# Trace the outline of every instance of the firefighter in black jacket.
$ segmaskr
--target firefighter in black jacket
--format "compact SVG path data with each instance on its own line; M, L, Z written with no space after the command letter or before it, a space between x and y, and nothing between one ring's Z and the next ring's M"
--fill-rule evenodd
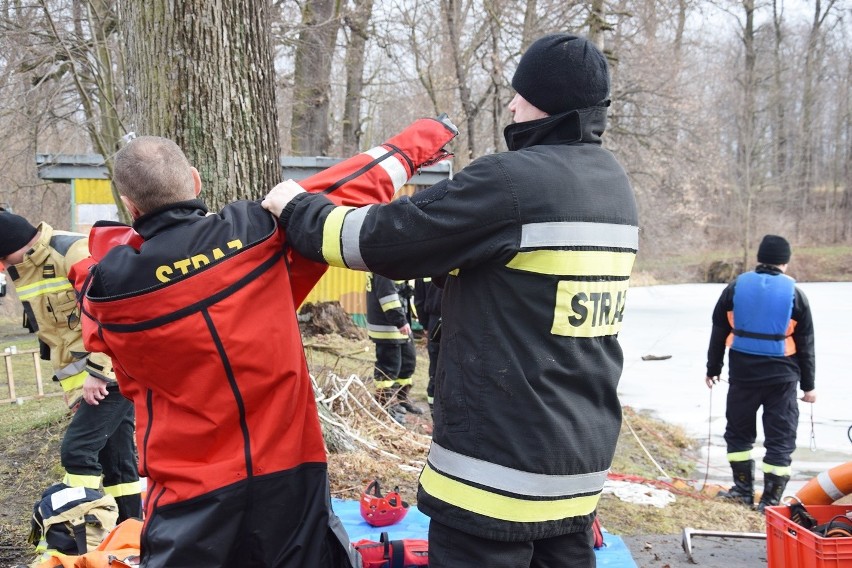
M377 401L388 409L392 417L399 422L404 422L404 413L422 414L422 410L411 402L409 395L413 382L413 376L416 366L416 349L413 341L409 317L412 292L411 286L405 281L395 281L376 274L369 274L367 282L367 325L368 335L375 344L376 359L374 378Z
M521 59L512 82L517 94L508 106L516 121L503 132L510 151L479 157L449 180L389 204L350 209L338 207L322 196L304 193L295 181L281 183L268 194L263 205L277 215L291 245L311 259L399 278L449 274L442 299L442 337L435 391L433 442L419 482L418 507L430 517L428 564L434 568L496 566L595 566L592 526L598 501L613 457L621 423L621 406L616 392L624 362L618 339L633 262L638 246L638 221L634 195L625 171L600 142L605 128L609 78L606 58L588 39L557 33L535 41Z
M416 280L414 287L414 302L418 320L426 332L429 361L427 393L427 400L430 410L434 407L434 381L440 348L441 306L442 288L436 284L432 278L422 278Z
M790 245L782 236L766 235L761 242L757 255L758 265L755 270L742 274L722 292L713 313L713 326L708 350L706 384L710 389L719 380L726 345L729 341L729 387L727 396L725 437L728 457L735 484L729 491L720 492L719 496L753 507L755 463L750 453L756 440L756 416L758 408L762 407L765 454L763 458L764 489L757 508L761 512L768 506L778 505L791 475L791 456L795 449L798 422L797 387L801 385L804 402L812 403L816 401L814 336L812 318L807 297L785 273L791 254Z

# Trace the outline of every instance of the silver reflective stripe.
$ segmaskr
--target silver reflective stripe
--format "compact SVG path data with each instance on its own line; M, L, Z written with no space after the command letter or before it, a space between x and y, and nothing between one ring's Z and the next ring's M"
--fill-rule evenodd
M827 495L834 501L844 497L844 493L838 489L827 471L818 474L817 479L820 486Z
M521 495L537 497L556 497L601 492L607 477L607 471L575 475L551 475L532 473L518 470L462 455L444 448L433 441L428 456L429 463L445 474L503 491Z
M380 304L383 304L394 301L399 301L399 295L396 293L394 293L383 297L380 297L379 300L378 300Z
M369 324L368 322L367 327L368 331L383 332L392 332L399 333L399 328L391 325L387 325Z
M342 256L345 263L349 268L357 270L368 270L360 252L360 244L359 240L361 227L368 212L372 205L351 210L345 217L341 231L341 246Z
M87 358L83 358L75 361L56 371L55 371L54 375L59 380L76 375L85 370L87 362Z
M526 248L553 246L593 246L638 249L638 227L629 225L601 223L579 222L544 222L526 224L522 226L521 247Z
M369 149L364 153L378 159L387 156L378 163L386 171L392 182L394 191L399 190L405 184L409 177L407 172L399 159L397 159L393 153L389 152L386 148L380 146Z

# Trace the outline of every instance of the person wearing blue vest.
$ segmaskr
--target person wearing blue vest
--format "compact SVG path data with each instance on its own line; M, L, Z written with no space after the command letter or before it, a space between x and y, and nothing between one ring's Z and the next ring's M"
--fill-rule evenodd
M730 490L720 492L717 496L754 507L754 461L750 454L757 436L756 425L757 410L762 407L765 455L763 459L764 489L756 509L762 513L765 508L779 503L791 475L791 454L795 450L798 420L797 385L803 390L802 402L812 403L816 401L814 333L810 307L805 295L785 273L791 256L791 248L787 240L777 235L765 235L757 252L758 265L755 270L741 274L721 294L712 316L713 326L708 350L706 384L711 389L719 381L726 345L730 348L728 354L729 369L725 439L734 482Z

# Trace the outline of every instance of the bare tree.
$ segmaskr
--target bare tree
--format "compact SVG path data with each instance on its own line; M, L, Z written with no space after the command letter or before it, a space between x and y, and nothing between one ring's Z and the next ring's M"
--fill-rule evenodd
M201 174L208 203L215 209L239 198L258 198L281 179L274 77L271 53L269 4L265 2L190 0L179 5L167 0L134 1L121 0L128 68L128 86L132 125L140 133L169 137L182 147Z
M329 135L330 80L335 43L340 25L340 0L305 0L302 6L302 26L295 55L293 116L291 135L293 152L297 155L327 155L331 142Z
M349 39L346 49L346 60L345 64L346 80L346 89L342 130L342 153L346 156L356 153L360 150L360 140L362 132L361 117L361 103L363 98L365 58L365 49L369 36L368 26L372 14L373 0L356 0L353 6L345 18L346 26L349 31Z

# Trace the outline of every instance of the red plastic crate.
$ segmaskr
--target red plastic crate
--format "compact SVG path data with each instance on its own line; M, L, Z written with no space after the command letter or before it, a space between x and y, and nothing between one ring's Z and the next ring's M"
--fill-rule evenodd
M825 538L797 524L790 520L789 506L766 507L767 555L769 568L852 568L852 537L844 538ZM818 524L826 523L836 516L852 511L852 505L810 505L805 508L816 520Z

